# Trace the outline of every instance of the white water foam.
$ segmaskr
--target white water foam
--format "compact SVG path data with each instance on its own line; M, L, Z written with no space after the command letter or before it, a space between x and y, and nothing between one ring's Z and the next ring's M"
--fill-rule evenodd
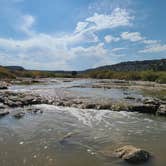
M75 118L84 125L91 127L91 128L98 125L102 124L108 127L113 125L111 119L123 119L127 117L129 118L131 113L125 112L116 112L109 110L104 110L86 109L81 109L70 107L62 107L50 105L43 104L41 105L37 105L36 107L47 110L65 113L66 115L66 113ZM65 114L64 116L66 116Z

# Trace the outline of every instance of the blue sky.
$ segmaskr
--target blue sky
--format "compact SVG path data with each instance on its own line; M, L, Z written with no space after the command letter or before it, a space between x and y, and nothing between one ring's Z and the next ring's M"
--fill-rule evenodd
M111 0L27 0L0 0L0 65L19 65L29 69L56 70L81 70L98 66L118 63L118 62L135 60L154 59L166 58L166 1L164 0Z

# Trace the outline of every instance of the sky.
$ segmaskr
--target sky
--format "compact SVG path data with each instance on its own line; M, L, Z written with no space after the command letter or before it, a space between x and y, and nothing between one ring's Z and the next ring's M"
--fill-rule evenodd
M80 70L118 63L124 61L156 59L166 58L166 0L0 0L0 65L15 65L22 66L28 69L55 70Z

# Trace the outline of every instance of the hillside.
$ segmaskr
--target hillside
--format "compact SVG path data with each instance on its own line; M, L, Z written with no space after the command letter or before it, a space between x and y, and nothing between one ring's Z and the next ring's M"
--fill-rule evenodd
M162 59L160 60L151 60L141 61L123 62L118 64L112 65L102 66L94 69L90 69L82 72L83 77L93 78L102 79L114 79L133 80L154 81L160 83L166 83L166 59Z
M22 66L5 66L6 69L13 70L18 70L22 71L25 70Z
M109 65L98 67L94 69L90 69L85 71L85 72L95 70L103 70L120 71L143 71L147 70L160 71L166 71L166 59L161 59L159 60L152 60L136 61L123 62L113 65Z
M31 70L27 70L22 67L18 66L0 66L0 79L12 78L21 77L40 78L43 77L77 77L88 78L109 79L115 79L134 80L155 81L161 83L166 83L166 59L163 59L159 60L150 60L142 61L124 62L117 64L113 65L109 65L83 71L49 71Z

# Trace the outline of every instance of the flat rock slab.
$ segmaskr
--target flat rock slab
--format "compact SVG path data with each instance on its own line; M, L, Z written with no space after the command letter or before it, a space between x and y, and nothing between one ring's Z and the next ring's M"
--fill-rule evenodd
M41 96L25 93L19 93L6 91L1 93L0 94L0 102L10 107L21 107L29 105L40 104L47 104L48 102L48 100L40 97Z

